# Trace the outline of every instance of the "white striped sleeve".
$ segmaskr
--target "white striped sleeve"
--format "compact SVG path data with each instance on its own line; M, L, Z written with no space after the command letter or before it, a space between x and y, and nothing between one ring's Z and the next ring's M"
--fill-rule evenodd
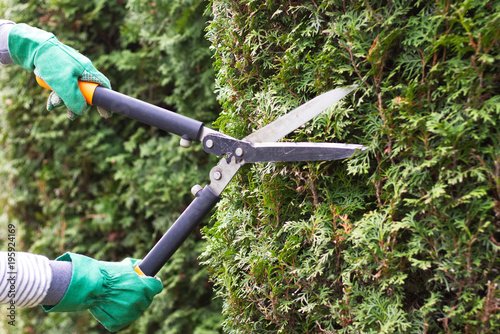
M0 65L12 64L13 62L10 55L8 47L8 38L10 31L14 24L13 22L5 20L0 19Z
M31 307L39 305L48 292L52 278L52 272L48 258L44 256L21 252L0 252L0 304L9 304L13 302L16 307Z

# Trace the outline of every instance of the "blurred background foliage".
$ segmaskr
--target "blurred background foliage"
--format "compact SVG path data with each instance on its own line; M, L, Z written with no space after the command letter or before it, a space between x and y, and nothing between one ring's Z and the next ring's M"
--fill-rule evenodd
M142 317L122 333L496 333L500 326L499 258L500 236L500 67L500 2L496 0L377 1L351 0L258 1L254 0L92 1L51 0L27 1L3 0L0 6L2 17L53 31L58 38L89 56L97 67L111 79L113 89L214 125L225 133L240 138L321 93L341 85L359 84L354 94L285 139L289 141L327 141L365 144L369 150L347 161L261 164L244 167L223 195L212 223L194 233L159 274L166 287ZM208 170L215 162L196 145L187 150L178 147L178 138L116 115L105 121L94 111L70 123L62 110L51 112L43 110L47 93L37 87L31 74L13 66L1 69L0 202L2 223L16 223L20 250L44 254L52 258L70 250L108 261L143 256L191 200L190 186L207 181ZM44 314L39 308L25 311L17 318L27 333L98 333L106 331L84 311L76 314Z
M0 205L3 221L14 222L17 228L18 250L33 252L54 258L67 251L82 253L101 260L118 261L126 257L142 258L173 222L191 200L190 188L197 183L206 183L213 160L208 158L199 145L186 149L179 147L179 138L116 114L109 120L102 119L95 109L72 122L66 119L65 110L45 111L45 102L48 93L36 85L33 75L14 65L0 69L2 98L0 143L2 152ZM115 90L211 124L220 109L214 93L214 74L209 43L205 37L206 22L209 17L206 1L195 0L165 1L83 1L57 0L11 1L1 1L1 17L29 24L54 33L60 40L87 55L110 80ZM165 287L150 309L123 333L219 333L221 320L220 302L214 300L206 269L197 260L202 248L201 234L197 230L159 274ZM39 308L23 311L16 318L27 333L105 333L105 329L86 312L71 314L46 314Z

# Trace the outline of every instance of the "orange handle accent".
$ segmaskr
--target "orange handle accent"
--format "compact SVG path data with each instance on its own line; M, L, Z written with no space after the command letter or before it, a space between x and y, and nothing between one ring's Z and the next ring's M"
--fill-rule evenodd
M79 88L88 104L92 105L93 96L95 91L98 86L98 84L90 82L80 81L78 81ZM52 90L48 84L42 79L36 76L36 80L38 84L42 87L47 89Z
M137 274L142 276L146 276L139 267L140 266L136 266L134 269Z

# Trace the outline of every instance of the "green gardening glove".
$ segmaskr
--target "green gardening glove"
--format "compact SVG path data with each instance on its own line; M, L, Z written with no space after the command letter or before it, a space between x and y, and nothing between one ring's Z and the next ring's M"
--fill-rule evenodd
M66 253L55 260L60 261L71 261L73 268L71 282L65 294L56 306L42 306L46 312L70 312L88 309L93 316L105 327L110 331L116 331L136 320L145 309L149 307L155 295L162 291L162 284L159 279L151 277L138 275L133 268L141 261L127 258L121 262L108 262L98 261L82 255L71 253Z
M78 79L96 83L111 89L110 81L93 66L90 60L72 48L63 44L51 33L23 24L16 24L11 29L8 42L10 55L13 61L27 70L33 71L51 87L53 91L47 103L47 109L51 110L64 104L69 108L68 117L72 120L89 108L78 86ZM99 110L104 117L109 117L108 113L103 110Z

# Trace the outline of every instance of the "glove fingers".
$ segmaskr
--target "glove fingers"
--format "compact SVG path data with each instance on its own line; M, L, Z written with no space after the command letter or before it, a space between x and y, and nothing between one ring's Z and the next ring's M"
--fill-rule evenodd
M110 82L109 81L103 74L99 72L94 70L92 73L86 70L85 70L79 79L83 81L96 83L109 89L111 88ZM111 116L111 112L101 107L97 107L99 114L104 118L110 118Z
M50 94L47 103L47 110L51 111L65 104L69 109L68 114L68 118L73 120L80 114L87 110L88 106L84 97L80 90L77 80L71 80L65 90L60 89L58 94L54 91ZM47 82L44 78L36 68L35 68L34 72L36 76L40 78L46 82L50 87L52 87L51 83Z
M101 107L97 107L97 109L100 115L104 118L106 118L106 119L111 117L112 113L106 109L105 109Z
M108 300L103 300L89 308L90 313L105 327L110 331L114 332L128 325L139 317L143 311L147 309L151 303L155 295L162 291L162 282L152 277L141 277L134 285L117 287L107 295ZM131 296L134 298L126 298L120 297L121 294ZM134 271L131 275L137 275Z
M65 103L59 94L58 94L53 91L50 95L47 101L47 110L51 111L63 105L68 106L67 114L69 119L72 120L76 119L82 113L90 109L81 93L77 83L76 84L76 89L74 85L70 89L72 93L64 95L68 95L67 101L73 97L78 96L78 100L72 103ZM101 73L97 71L91 72L85 70L79 78L80 80L99 84L107 88L111 88L109 80ZM97 107L99 114L104 118L110 118L112 113L109 111L101 107ZM44 80L39 71L35 68L34 72L36 76ZM70 107L73 105L77 105L80 107ZM82 104L82 99L86 103Z
M128 325L132 322L136 320L141 314L137 314L132 318L125 320L116 317L116 315L106 311L105 307L90 307L89 312L107 329L111 332L114 332ZM123 305L123 309L128 309L130 305Z
M49 112L55 109L64 105L65 105L63 100L62 99L56 92L52 91L47 99L46 108ZM34 74L39 78L43 80L44 80L41 75L37 68L34 69ZM68 118L72 119L76 118L75 114L69 110L68 111Z
M109 89L111 89L111 85L109 80L100 72L96 70L94 70L91 72L84 70L82 74L79 78L80 80L90 82L96 83Z
M74 120L79 116L71 111L72 110L67 109L67 115L68 119L73 120Z
M50 111L54 110L54 109L64 105L64 103L63 101L57 93L53 92L49 95L49 97L47 101L47 105L46 107L48 111Z
M57 108L65 105L63 101L57 93L53 92L49 95L49 97L47 101L47 111L51 111ZM75 120L78 116L79 115L75 113L68 109L67 110L67 117L71 120ZM91 108L89 105L84 112ZM108 111L103 109L105 113L106 112ZM111 117L110 116L109 114L107 118ZM105 117L104 114L103 117Z
M49 95L49 97L47 101L47 111L51 111L57 108L65 105L63 101L57 93L53 92ZM104 118L110 118L112 114L112 113L108 111L108 110L101 107L97 107L97 109L100 115ZM68 109L67 111L67 115L70 120L75 120L78 116L78 114L77 114L72 111ZM84 112L88 111L91 107L92 106L87 106L87 107Z
M80 115L78 114L77 114L68 109L67 110L67 115L68 119L73 120L74 120ZM84 111L84 113L89 111L91 108L91 106L87 106L87 107Z

